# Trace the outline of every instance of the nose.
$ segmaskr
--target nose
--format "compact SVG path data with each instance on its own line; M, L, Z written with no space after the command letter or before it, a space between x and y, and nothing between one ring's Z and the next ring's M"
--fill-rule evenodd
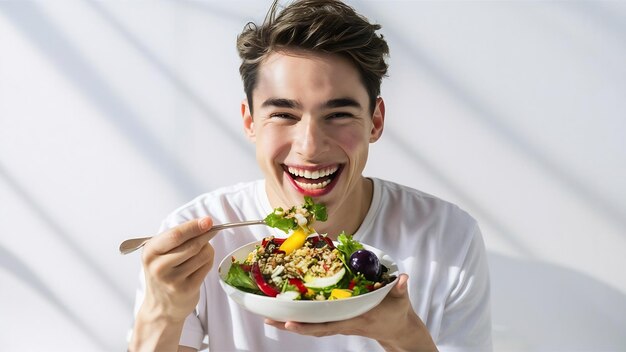
M321 155L329 150L328 134L324 127L320 122L313 118L304 117L298 122L295 135L295 143L296 152L308 160L317 160Z

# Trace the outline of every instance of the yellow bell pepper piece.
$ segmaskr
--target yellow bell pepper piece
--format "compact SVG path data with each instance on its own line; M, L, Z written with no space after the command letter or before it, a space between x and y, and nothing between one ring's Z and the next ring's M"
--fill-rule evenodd
M297 228L299 229L294 230L292 234L282 243L279 249L283 251L287 254L289 254L295 250L302 247L304 244L308 235L302 228Z
M352 296L352 291L347 289L333 289L330 294L329 299L340 299L347 298Z

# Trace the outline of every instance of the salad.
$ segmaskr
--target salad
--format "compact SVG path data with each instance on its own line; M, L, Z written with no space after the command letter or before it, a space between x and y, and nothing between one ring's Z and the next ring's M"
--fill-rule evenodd
M305 203L301 206L295 206L287 210L276 208L264 221L270 226L278 228L290 234L286 239L271 236L264 238L246 258L240 262L233 258L225 282L230 285L247 292L290 300L329 300L346 298L367 293L382 287L396 278L388 274L388 270L371 251L364 249L362 244L343 232L338 237L338 245L325 235L316 233L312 226L316 220L323 221L327 220L326 207L321 204L315 204L310 197L305 197Z

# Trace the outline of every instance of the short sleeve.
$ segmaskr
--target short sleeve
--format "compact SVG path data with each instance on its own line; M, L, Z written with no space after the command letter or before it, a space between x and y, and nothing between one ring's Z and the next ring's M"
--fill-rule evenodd
M466 253L455 284L446 301L439 335L436 343L440 351L454 352L459 351L492 351L490 292L490 280L485 247L478 224L474 224L467 248Z
M206 312L206 285L202 284L200 290L199 300L196 307L193 312L186 317L181 334L179 345L182 345L194 348L198 350L202 350L208 348L208 336L206 322L206 317L199 314L199 312Z
M200 350L206 348L207 346L204 340L206 335L203 329L199 318L194 311L186 318L182 332L179 344L190 347Z

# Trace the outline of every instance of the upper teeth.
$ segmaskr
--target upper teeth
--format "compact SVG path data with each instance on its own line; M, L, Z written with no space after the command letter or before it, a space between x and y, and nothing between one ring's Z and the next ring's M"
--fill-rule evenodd
M289 167L288 170L291 174L309 179L317 179L323 177L328 176L336 172L338 168L337 166L333 166L326 168L312 171L308 170L297 169L293 167Z

